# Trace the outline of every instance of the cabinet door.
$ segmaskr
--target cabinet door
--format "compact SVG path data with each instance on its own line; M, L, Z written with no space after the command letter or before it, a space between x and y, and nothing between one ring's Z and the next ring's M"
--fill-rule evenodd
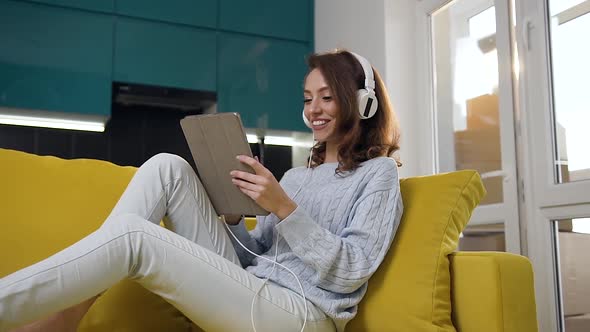
M53 5L91 10L104 12L108 13L112 13L114 9L114 0L102 0L98 1L94 0L32 0L35 2L44 3Z
M217 24L217 0L177 0L173 1L155 0L117 0L116 12L128 16L190 25L203 27L216 28Z
M220 112L235 112L240 113L244 126L251 128L267 127L271 129L294 130L307 130L302 121L301 114L303 107L303 79L306 72L305 57L309 50L306 43L294 42L253 37L224 33L219 36L218 95L218 106Z
M308 41L312 39L313 29L313 20L312 1L308 0L285 0L281 1L271 0L254 0L246 1L224 0L220 0L219 26L221 29L239 32L283 38L304 41Z
M140 20L119 18L116 24L114 67L114 80L119 82L136 83L200 90L215 91L216 87L216 38L214 32L200 30L195 28Z
M113 20L111 16L22 2L2 1L0 7L0 106L18 108L102 115L110 115L111 97L112 50Z

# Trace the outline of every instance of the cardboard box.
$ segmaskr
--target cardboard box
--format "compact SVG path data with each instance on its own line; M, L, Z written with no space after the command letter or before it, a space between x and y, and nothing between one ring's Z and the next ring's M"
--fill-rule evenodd
M455 153L458 169L475 169L482 173L501 169L501 147L498 98L496 95L483 95L466 101L467 119L467 123L466 130L457 131L454 133L455 143Z
M498 96L494 94L490 95L482 95L466 101L467 117L467 129L462 131L457 131L454 133L455 145L455 163L456 169L473 169L482 174L502 169L501 147ZM503 180L501 176L483 179L484 186L488 194L482 200L480 204L491 204L503 202Z
M565 332L590 332L590 314L581 315L568 317L565 318Z
M565 316L578 315L590 313L590 264L587 263L587 256L590 251L590 234L586 234L569 232L559 232L559 249L560 271L562 287L562 293L564 312Z
M503 177L499 176L497 177L493 177L482 179L482 181L487 192L483 199L481 200L480 205L499 203L503 203Z
M490 224L476 225L468 224L466 228L461 232L466 235L489 235L490 233L503 234L505 231L505 227L503 223L498 223L494 224Z
M505 251L505 237L503 233L491 233L485 234L464 234L464 236L460 238L459 243L459 250L464 251Z
M569 166L567 165L561 164L563 165L559 165L559 171L561 175L561 183L571 182L570 181L570 177Z
M455 151L455 159L457 164L468 164L475 163L490 164L494 165L488 170L495 170L500 169L501 165L501 147L499 127L493 127L484 129L454 131Z
M499 109L498 96L495 94L488 94L479 96L466 101L467 123L467 130L475 130L493 127L499 128Z
M561 232L572 232L573 230L573 226L572 219L562 219L564 220L560 220L557 222L558 226L558 230Z

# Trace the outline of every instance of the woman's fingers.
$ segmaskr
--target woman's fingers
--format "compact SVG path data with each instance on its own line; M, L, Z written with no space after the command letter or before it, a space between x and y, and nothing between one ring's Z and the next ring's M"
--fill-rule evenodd
M241 162L248 165L253 168L256 174L259 175L266 175L270 173L270 171L260 163L260 162L253 158L248 156L242 155L238 155L236 158Z
M229 173L231 175L233 179L240 179L251 183L260 184L264 182L264 177L262 176L257 175L242 171L233 171Z
M236 170L231 172L232 182L245 194L251 198L259 205L266 210L272 212L278 211L281 206L285 206L290 200L272 173L255 158L240 155L236 158L241 162L249 166L254 170L256 174Z
M245 181L235 178L233 178L232 181L234 184L241 188L247 189L251 191L256 191L258 192L263 190L263 188L257 184Z
M242 192L251 198L255 201L258 199L259 195L256 191L249 190L241 187L238 187Z

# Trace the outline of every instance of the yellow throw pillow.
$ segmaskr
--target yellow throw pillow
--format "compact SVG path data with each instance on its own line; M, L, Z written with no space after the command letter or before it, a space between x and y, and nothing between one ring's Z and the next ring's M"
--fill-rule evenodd
M0 277L43 259L74 243L99 227L110 212L135 172L134 167L122 167L103 161L83 159L68 160L52 157L43 157L12 150L0 149L0 212ZM152 294L136 283L125 280L105 292L90 309L84 318L78 331L82 332L101 331L190 331L194 325L171 305L158 296Z
M474 171L459 171L451 173L405 179L401 180L401 189L404 205L404 214L393 244L383 263L369 281L367 294L359 306L359 314L347 327L347 331L377 331L448 332L455 331L451 318L450 269L448 255L456 249L460 234L469 220L471 213L486 193L478 173Z

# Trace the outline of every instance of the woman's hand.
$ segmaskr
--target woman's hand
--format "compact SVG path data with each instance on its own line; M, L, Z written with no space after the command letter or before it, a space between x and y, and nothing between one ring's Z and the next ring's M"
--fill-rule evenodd
M287 195L271 172L255 159L244 155L240 155L236 158L241 162L250 166L255 172L255 174L235 170L229 173L232 177L232 182L245 194L251 198L264 209L276 215L281 220L287 217L296 209L297 205Z

